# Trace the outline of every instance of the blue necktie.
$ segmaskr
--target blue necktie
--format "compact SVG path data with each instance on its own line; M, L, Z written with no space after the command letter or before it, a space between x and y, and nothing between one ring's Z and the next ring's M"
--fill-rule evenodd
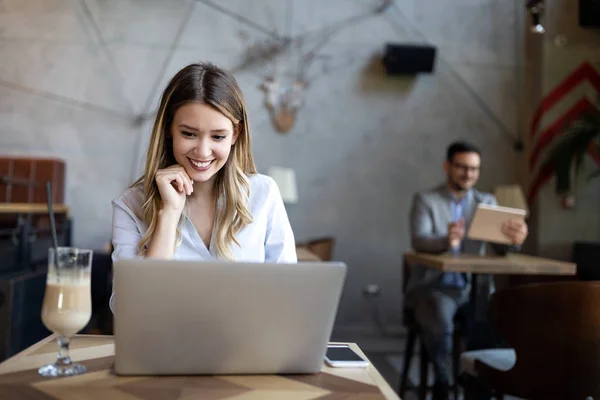
M442 286L448 287L463 288L466 283L462 273L454 272L447 272L442 275L441 282ZM451 205L452 210L452 216L453 222L458 222L462 218L464 218L464 213L466 200L467 196L464 196L460 202L456 202L453 198ZM462 241L456 250L450 250L455 252L460 253L462 249Z

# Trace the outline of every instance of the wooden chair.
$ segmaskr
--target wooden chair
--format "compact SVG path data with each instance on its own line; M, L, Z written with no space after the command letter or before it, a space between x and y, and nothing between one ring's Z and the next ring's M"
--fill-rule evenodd
M408 376L413 356L416 339L420 337L421 331L414 315L413 310L405 307L403 311L403 322L407 330L407 337L404 355L404 363L402 372L400 378L398 393L401 398L403 398L408 388ZM452 362L453 376L453 384L451 388L453 390L455 399L459 399L459 386L458 382L459 372L459 368L462 340L466 330L466 310L463 306L457 313L454 320ZM432 389L428 384L428 376L430 359L422 340L419 338L420 374L418 389L418 400L425 400L428 392ZM410 267L405 257L403 260L403 293L406 293L406 289L410 274Z
M482 361L481 353L472 357L471 352L464 353L461 357L462 364L470 358L474 358L472 375L478 381L500 393L533 400L542 399L546 400L561 399L584 400L588 398L600 399L600 282L562 282L533 284L501 290L492 295L490 306L490 320L497 330L514 348L512 367L504 368ZM466 399L473 398L468 394L471 390L468 386Z
M321 260L326 261L331 261L332 259L333 250L335 243L335 239L332 237L325 237L321 238L315 239L309 241L305 245L309 250L317 255Z

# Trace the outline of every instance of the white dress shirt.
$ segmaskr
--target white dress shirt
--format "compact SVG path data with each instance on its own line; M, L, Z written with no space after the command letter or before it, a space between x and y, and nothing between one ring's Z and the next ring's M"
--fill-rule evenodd
M235 261L282 263L297 263L294 234L291 228L280 192L274 180L266 175L256 174L249 177L250 185L249 208L254 221L238 232L236 238L240 245L231 244L231 251ZM144 201L143 187L137 186L127 190L113 201L112 243L114 248L112 260L140 257L137 253L138 243L147 230L147 225L137 217ZM218 259L213 239L207 248L192 222L184 213L181 231L181 243L175 250L173 259L188 260L209 260ZM110 301L110 307L114 312L114 292Z

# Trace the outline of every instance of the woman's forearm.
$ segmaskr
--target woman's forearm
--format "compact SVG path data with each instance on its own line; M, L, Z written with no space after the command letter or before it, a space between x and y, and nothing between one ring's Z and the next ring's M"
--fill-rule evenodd
M149 258L172 259L174 253L177 227L181 214L176 212L160 210L158 214L157 225L153 236L146 252L146 257Z

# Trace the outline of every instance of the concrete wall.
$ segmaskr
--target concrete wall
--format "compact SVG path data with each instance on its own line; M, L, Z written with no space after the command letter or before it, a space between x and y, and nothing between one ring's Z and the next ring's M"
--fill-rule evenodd
M275 164L296 169L300 202L287 207L298 241L330 234L337 239L334 257L348 263L349 273L337 323L346 326L369 326L368 310L361 297L361 290L367 282L382 285L384 320L394 325L401 319L401 255L409 246L407 214L412 193L439 183L443 178L442 165L446 144L455 139L469 139L482 148L484 160L480 188L488 191L496 184L517 182L521 156L512 149L513 140L519 136L521 91L520 82L526 64L522 56L522 0L408 0L398 1L383 15L366 19L337 32L319 53L322 57L312 66L306 100L293 131L285 135L276 133L270 123L259 87L266 66L236 73L249 103L256 159L261 172ZM237 65L246 46L268 36L226 14L230 10L269 30L299 35L366 11L373 2L366 0L305 0L292 2L291 25L286 25L286 2L227 0L218 3L226 10L217 10L200 1L2 0L0 6L0 152L10 154L53 155L67 160L67 197L74 219L75 245L100 249L110 238L111 210L109 201L139 175L152 120L137 117L152 113L166 81L180 68L191 61L210 60L230 69ZM394 80L385 76L377 60L387 41L403 43L429 43L439 48L434 74ZM310 48L318 38L310 35L302 49Z

